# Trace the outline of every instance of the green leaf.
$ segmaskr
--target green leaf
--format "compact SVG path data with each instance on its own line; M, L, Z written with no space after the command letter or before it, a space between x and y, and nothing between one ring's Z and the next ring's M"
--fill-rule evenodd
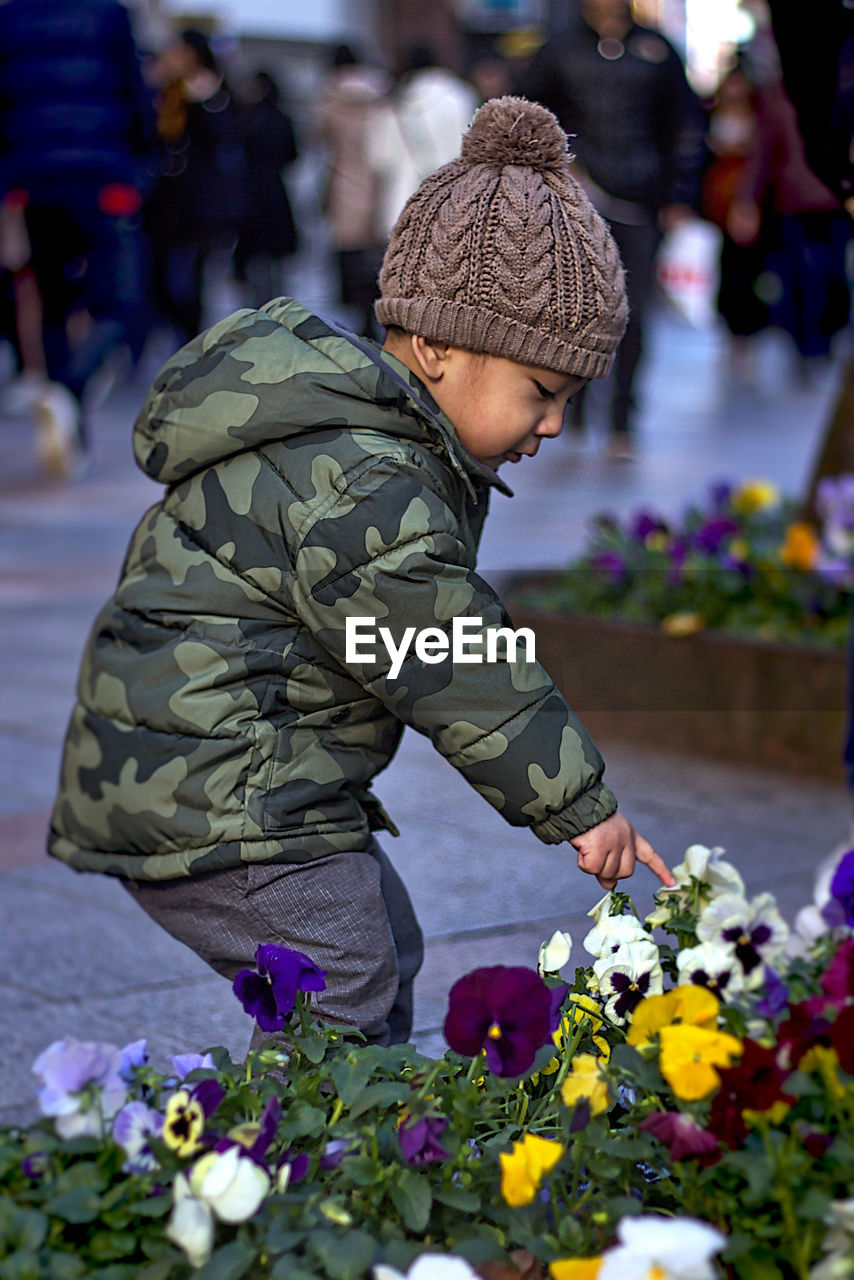
M304 1101L296 1101L287 1111L280 1128L280 1135L284 1138L289 1140L302 1137L312 1137L319 1136L326 1127L326 1116L325 1112Z
M328 1044L327 1038L318 1036L295 1037L294 1042L299 1051L313 1064L319 1064L324 1058Z
M278 1258L271 1272L272 1280L324 1280L314 1271L310 1271L299 1265L295 1255L287 1254Z
M91 1222L98 1218L101 1208L101 1198L98 1192L89 1187L81 1186L55 1196L46 1203L45 1208L47 1213L70 1223L79 1224Z
M89 1249L94 1259L100 1261L108 1261L127 1257L135 1253L136 1247L136 1236L128 1232L111 1232L101 1231L93 1234L89 1243Z
M217 1249L197 1273L198 1280L240 1280L256 1263L258 1253L255 1247L243 1241L234 1240Z
M31 1249L21 1249L3 1259L2 1264L2 1273L4 1280L41 1280L43 1274L38 1253Z
M412 1232L422 1232L427 1226L432 1205L432 1191L426 1178L410 1169L402 1169L399 1176L390 1188L389 1192L392 1202L399 1213L406 1227Z
M366 1087L354 1101L350 1108L350 1118L354 1119L372 1109L380 1110L392 1106L396 1106L407 1098L411 1092L408 1085L404 1083L388 1081L374 1084Z
M359 1060L353 1061L349 1058L333 1064L330 1073L333 1083L342 1102L347 1106L352 1105L366 1086L371 1074L371 1065L366 1061Z
M450 1187L433 1192L434 1199L438 1202L457 1212L464 1213L474 1213L480 1208L480 1199L474 1193L463 1188Z
M86 1273L86 1264L79 1256L57 1251L50 1251L47 1256L45 1263L44 1275L51 1280L77 1280Z
M310 1251L317 1255L331 1280L360 1280L372 1265L376 1252L376 1243L365 1231L353 1230L343 1234L336 1234L320 1231L312 1232L309 1238Z
M784 1280L784 1273L775 1261L772 1254L759 1251L754 1246L749 1253L736 1259L733 1265L739 1280Z

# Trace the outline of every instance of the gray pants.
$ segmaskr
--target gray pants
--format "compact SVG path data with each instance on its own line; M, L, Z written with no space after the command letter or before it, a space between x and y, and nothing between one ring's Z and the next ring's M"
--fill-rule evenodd
M302 952L326 972L326 990L313 997L314 1006L324 1019L359 1029L371 1044L406 1043L412 1030L413 980L423 960L423 939L407 890L385 854L374 841L368 853L340 853L299 864L245 864L240 867L177 880L145 882L121 880L127 891L156 922L230 981L241 968L254 968L254 953L259 944L273 942ZM252 1047L270 1037L256 1028Z

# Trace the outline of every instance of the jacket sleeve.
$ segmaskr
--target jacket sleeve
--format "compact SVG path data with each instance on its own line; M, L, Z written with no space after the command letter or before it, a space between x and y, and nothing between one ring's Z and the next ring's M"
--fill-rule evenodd
M333 659L405 723L424 734L473 787L513 825L528 825L545 843L557 843L585 832L615 812L616 800L602 781L604 764L589 735L542 667L519 645L515 654L498 632L513 626L498 597L474 571L455 517L438 494L423 485L421 478L392 463L375 463L347 493L305 535L297 555L293 602L299 617ZM454 650L454 628L464 620L475 643ZM415 637L426 632L418 656ZM486 648L490 633L494 639L494 653Z

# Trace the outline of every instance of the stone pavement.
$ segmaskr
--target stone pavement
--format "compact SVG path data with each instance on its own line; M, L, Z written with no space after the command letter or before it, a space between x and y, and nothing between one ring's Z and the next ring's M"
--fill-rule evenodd
M87 476L64 485L46 482L37 471L29 420L0 416L0 1016L0 1124L31 1113L30 1062L50 1041L67 1034L122 1043L145 1034L155 1057L221 1043L240 1056L247 1045L251 1028L225 982L143 916L113 881L74 873L44 856L44 838L81 648L93 617L114 584L130 530L159 490L134 469L128 434L144 389L139 379L115 387L95 416L95 462ZM561 565L581 545L586 517L605 508L626 513L644 503L669 513L702 494L711 480L766 477L793 494L803 492L838 377L832 366L808 386L794 384L784 343L772 333L762 342L760 391L729 390L722 375L721 338L715 331L695 331L662 313L653 327L636 461L608 462L602 453L600 396L589 440L546 442L538 458L508 469L515 499L496 498L484 538L480 567L498 585L513 569ZM429 1051L442 1052L440 1030L450 983L478 963L535 963L538 946L557 926L573 932L579 956L586 912L599 896L597 883L578 872L568 847L545 847L527 832L511 829L416 734L410 734L376 788L403 833L385 845L408 884L425 930L428 957L416 988L416 1039ZM600 741L622 807L671 864L694 842L723 845L753 890L772 889L789 918L809 894L816 863L849 831L850 799L835 786ZM631 885L639 905L648 905L655 882L642 870Z

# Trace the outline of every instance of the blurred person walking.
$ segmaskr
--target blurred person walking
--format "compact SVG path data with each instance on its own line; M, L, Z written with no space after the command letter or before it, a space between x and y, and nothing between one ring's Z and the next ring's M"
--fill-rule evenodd
M757 150L759 129L757 88L740 66L734 66L721 80L711 106L706 137L710 160L703 179L701 205L702 215L717 226L722 234L719 267L719 283L716 305L730 337L728 348L729 375L737 382L751 385L755 380L755 355L753 338L769 324L768 306L762 296L767 255L767 235L758 235L752 243L742 244L731 235L729 228L732 209L745 174Z
M152 286L155 304L163 321L171 326L179 343L185 343L203 327L206 267L215 251L231 253L249 213L249 165L244 118L207 38L202 32L187 28L162 53L159 62L160 89L157 95L157 132L160 148L155 185L147 210L146 222L152 250Z
M660 33L633 22L629 0L579 0L579 17L568 31L545 42L522 77L519 91L552 109L569 135L576 157L573 170L616 239L626 272L630 321L616 357L610 406L610 454L618 458L632 457L636 407L636 378L642 355L645 317L654 286L654 261L662 232L675 226L696 210L702 168L704 119L699 103L689 87L679 54ZM571 420L577 431L583 428L583 399L576 396Z
M265 70L258 70L249 79L243 93L241 107L243 113L247 152L247 211L239 231L234 251L234 279L243 287L246 305L257 307L282 293L282 264L295 253L298 246L298 233L282 171L298 159L298 151L293 124L290 117L282 110L280 89L274 78Z
M350 46L341 44L334 50L326 86L317 114L317 130L327 153L327 170L322 204L337 269L339 295L342 305L354 312L354 327L364 334L376 334L373 307L378 292L377 279L385 246L378 219L379 181L369 160L369 142L375 124L377 109L391 85L384 73L359 61Z
M379 226L385 244L406 201L425 177L458 155L461 139L480 103L479 95L473 86L450 69L440 65L434 52L427 45L416 45L409 51L399 80L383 111L377 114L369 148L371 162L379 182Z
M42 362L47 379L36 392L37 451L48 473L66 477L78 467L86 451L85 392L111 352L125 344L136 359L144 342L144 298L145 248L140 216L145 187L145 165L152 138L153 114L127 12L119 0L38 0L8 0L0 6L0 197L14 226L12 258L3 256L16 317L11 333L19 367L37 375Z
M729 218L728 231L741 246L754 246L764 232L775 241L769 252L768 266L776 291L769 305L771 322L789 334L795 347L798 376L808 378L815 363L825 361L830 354L833 337L850 322L851 290L846 264L847 248L851 238L851 222L836 193L810 168L794 105L786 91L767 4L751 0L748 7L758 22L758 30L741 55L758 89L758 144L738 187Z

